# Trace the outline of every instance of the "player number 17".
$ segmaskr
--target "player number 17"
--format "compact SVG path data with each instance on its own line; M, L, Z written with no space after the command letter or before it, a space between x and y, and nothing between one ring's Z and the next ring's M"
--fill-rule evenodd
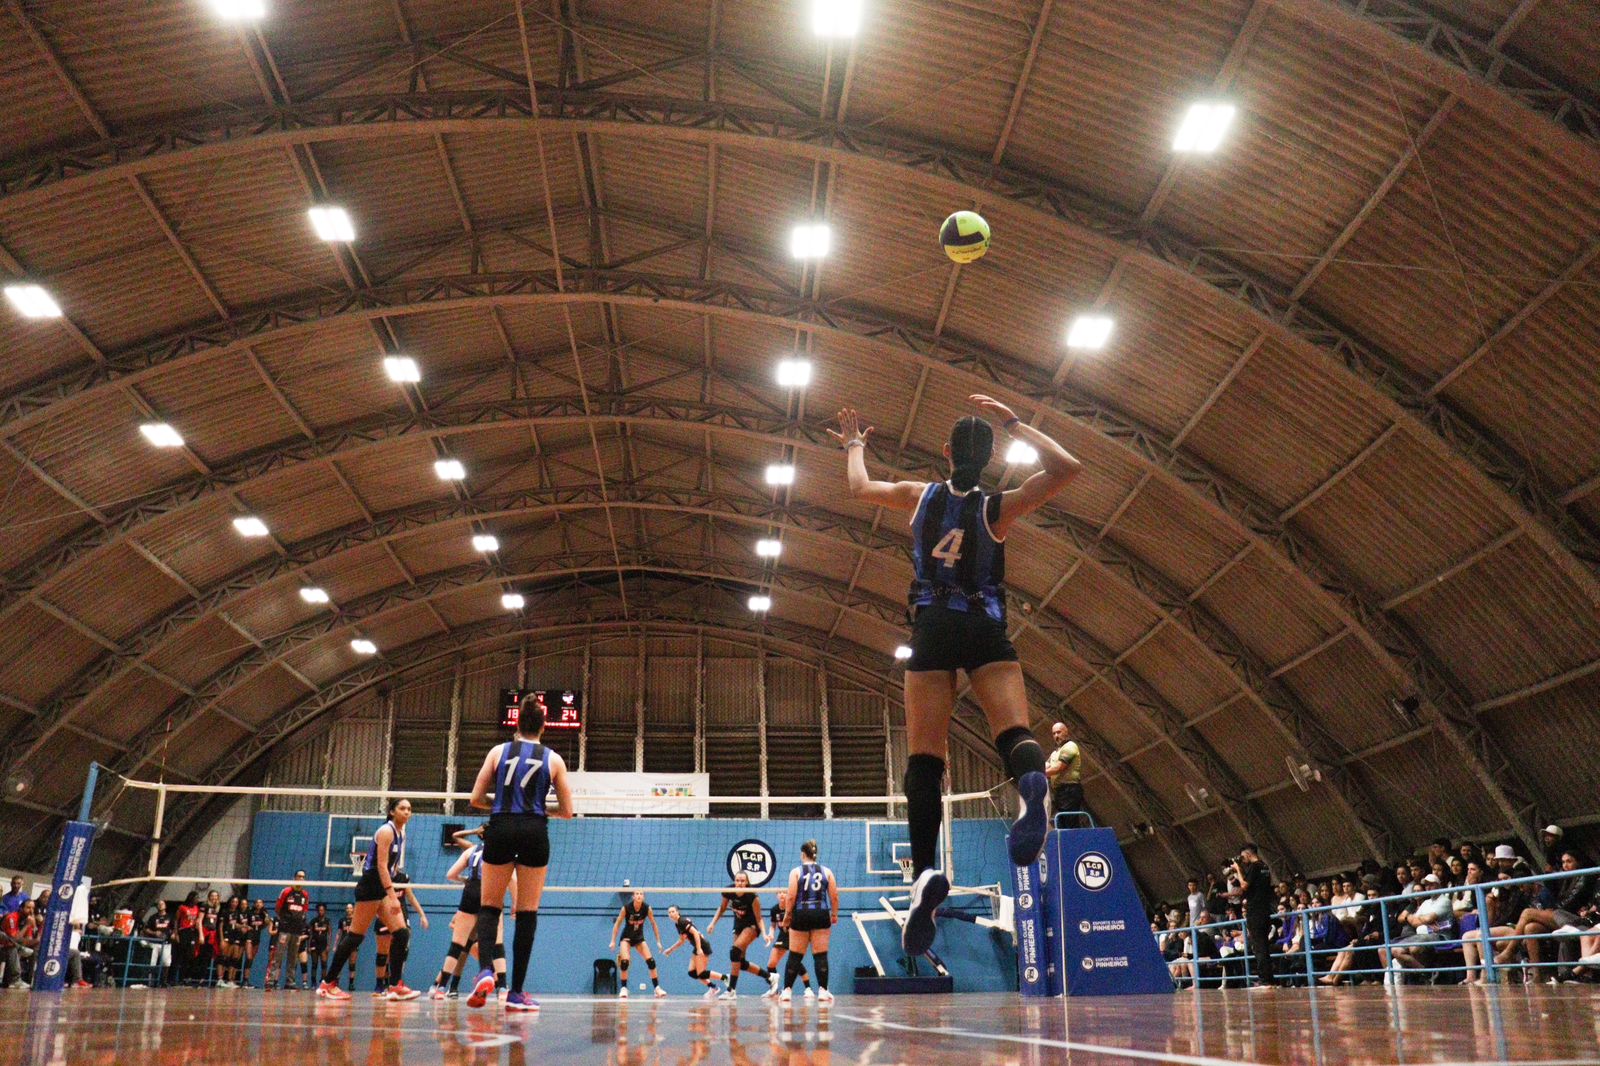
M527 771L518 783L518 787L525 789L543 761L530 759ZM517 764L522 761L521 757L513 757L506 763L505 785L510 786Z

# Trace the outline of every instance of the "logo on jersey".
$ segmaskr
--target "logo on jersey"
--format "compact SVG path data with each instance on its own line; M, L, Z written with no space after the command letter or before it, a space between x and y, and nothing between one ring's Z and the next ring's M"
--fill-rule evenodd
M1087 852L1078 859L1074 867L1074 876L1081 887L1089 891L1100 891L1109 885L1112 879L1112 865L1105 856L1096 852Z
M748 877L750 887L757 888L766 885L774 876L776 869L776 860L772 848L763 841L751 838L739 842L732 847L727 855L727 867L731 878L743 873Z

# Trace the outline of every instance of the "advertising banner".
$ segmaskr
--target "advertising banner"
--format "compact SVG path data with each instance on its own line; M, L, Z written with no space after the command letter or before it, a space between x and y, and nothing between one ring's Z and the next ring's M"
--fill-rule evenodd
M1057 957L1068 995L1171 994L1173 982L1153 938L1129 868L1113 831L1107 828L1055 830L1046 846L1047 876L1059 911L1055 924Z
M588 815L709 815L710 774L683 773L572 772L568 775L578 813ZM624 797L604 800L585 798L591 796Z
M95 829L90 823L74 820L67 823L53 883L51 900L46 915L36 963L34 990L45 992L61 991L65 983L71 943L71 920L73 909L89 859Z
M1014 897L1014 925L1016 930L1018 986L1022 996L1039 997L1060 994L1059 988L1052 994L1049 985L1051 959L1045 903L1046 890L1043 881L1043 862L1037 862L1029 866L1012 866Z

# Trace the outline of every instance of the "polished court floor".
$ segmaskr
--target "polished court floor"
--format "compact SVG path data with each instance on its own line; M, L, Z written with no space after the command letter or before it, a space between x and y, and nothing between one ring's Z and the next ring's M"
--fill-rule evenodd
M505 1016L497 1009L470 1012L461 1001L387 1004L364 997L340 1006L304 994L207 991L88 991L53 997L0 993L0 1062L29 1064L224 1063L270 1066L581 1063L611 1066L889 1064L981 1066L1166 1062L1191 1066L1254 1064L1441 1063L1600 1064L1600 991L1580 986L1495 989L1363 988L1350 990L1181 993L1171 997L1031 1002L1012 995L839 998L830 1010L799 1003L784 1010L753 997L723 1004L675 997L658 1001L552 997L538 1014Z

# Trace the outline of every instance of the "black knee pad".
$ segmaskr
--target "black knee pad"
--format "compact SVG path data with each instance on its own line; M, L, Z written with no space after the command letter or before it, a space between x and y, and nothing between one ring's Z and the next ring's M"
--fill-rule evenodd
M453 960L458 960L466 952L466 945L452 942L447 953L449 958Z
M647 959L646 962L647 967L653 974L657 968L657 962L653 957Z
M829 964L829 952L813 952L813 960L819 984L826 989L830 971Z
M630 965L629 958L619 955L616 960L621 973L626 974Z
M730 947L729 957L736 967L743 963L745 956L744 950L736 946Z
M1045 763L1043 751L1029 728L1019 726L1004 731L994 741L996 750L1008 772L1015 780L1029 772L1043 772Z
M504 945L498 941L494 946L490 953L490 962L504 960Z
M701 980L701 971L696 970L692 965L687 971L687 975L694 980Z

